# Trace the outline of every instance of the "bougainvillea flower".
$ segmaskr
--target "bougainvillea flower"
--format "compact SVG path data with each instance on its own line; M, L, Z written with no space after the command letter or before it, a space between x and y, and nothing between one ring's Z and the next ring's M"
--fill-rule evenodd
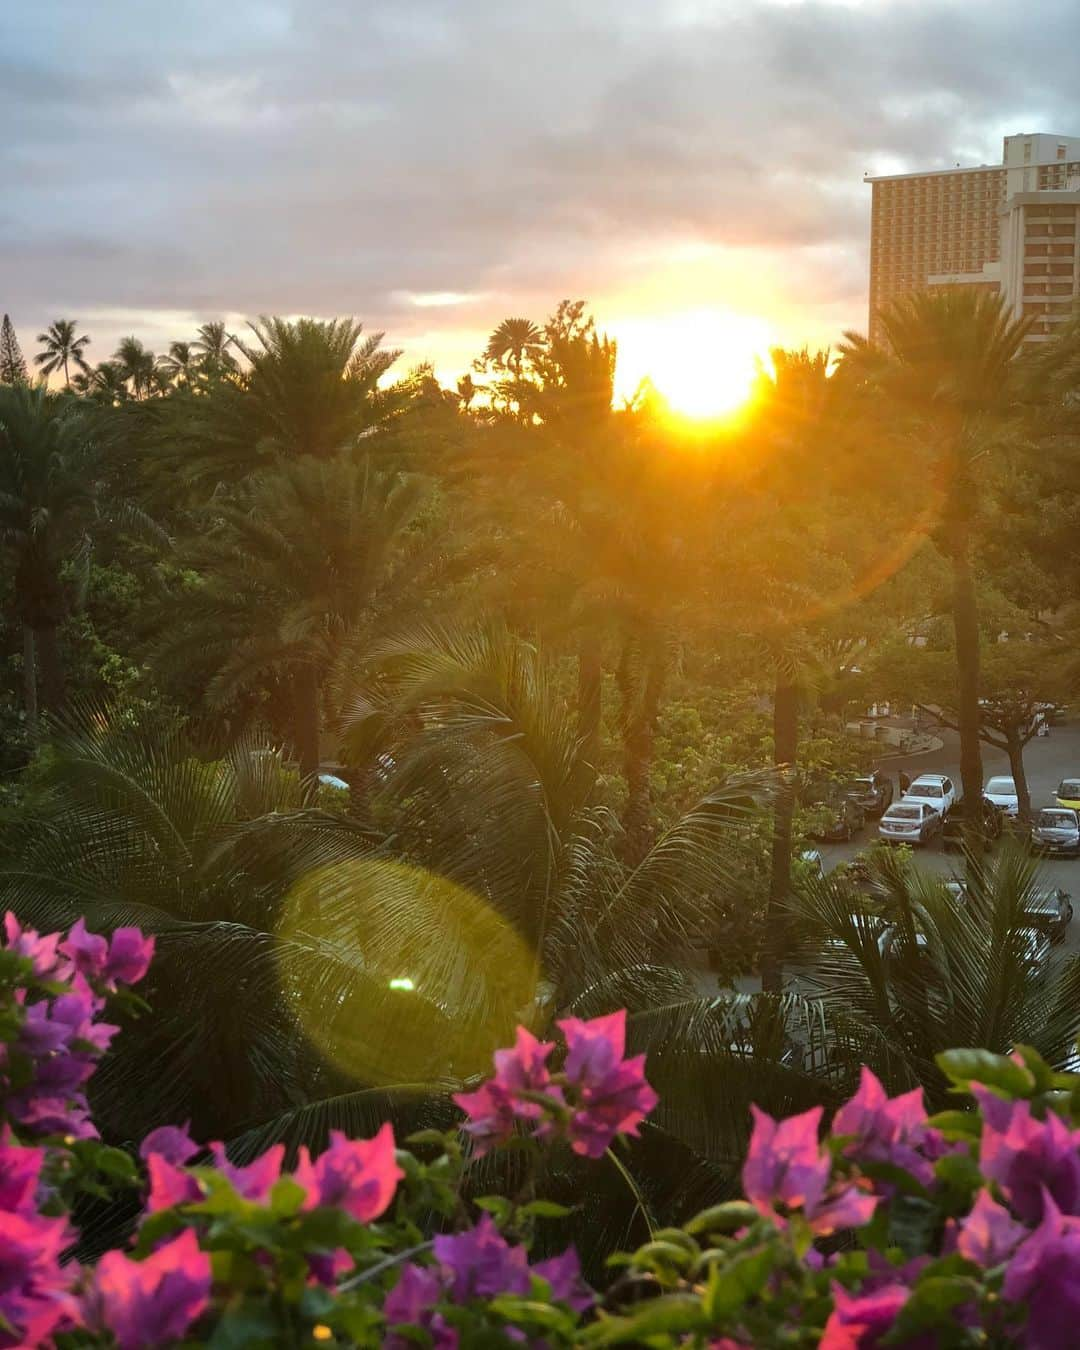
M120 1251L108 1251L98 1264L91 1302L104 1326L114 1333L120 1350L146 1350L180 1340L208 1305L211 1283L211 1257L200 1250L194 1230L186 1229L178 1236L141 1261L132 1260Z
M0 1212L0 1315L12 1331L0 1331L0 1344L30 1348L44 1344L61 1321L77 1315L77 1305L68 1292L79 1268L61 1269L60 1254L74 1237L64 1217L48 1218L32 1213Z
M433 1350L457 1350L459 1339L457 1331L447 1325L435 1310L444 1293L443 1281L436 1269L411 1263L404 1265L397 1282L387 1295L382 1308L388 1327L400 1326L420 1329L427 1332ZM410 1350L418 1344L414 1337L391 1332L384 1335L382 1342L383 1350Z
M624 1059L626 1014L625 1009L586 1022L572 1017L558 1022L569 1046L564 1073L575 1094L575 1106L569 1126L569 1136L574 1152L594 1158L601 1157L617 1134L637 1135L640 1124L657 1104L658 1097L644 1077L645 1055Z
M1077 1345L1077 1329L1080 1324L1080 1218L1062 1214L1048 1190L1044 1189L1042 1200L1042 1217L1039 1226L1018 1249L1007 1268L1002 1290L1006 1299L1026 1306L1027 1319L1022 1342L1028 1350L1069 1350Z
M150 1132L143 1140L139 1148L139 1156L145 1161L152 1155L157 1155L173 1165L181 1165L191 1160L200 1150L200 1146L193 1141L188 1132L189 1122L185 1122L181 1127L167 1125Z
M875 1074L863 1065L858 1092L838 1110L832 1125L832 1135L851 1137L844 1150L846 1156L859 1160L892 1164L908 1172L925 1187L933 1180L932 1162L947 1149L942 1135L928 1126L921 1087L891 1099Z
M528 1292L530 1283L527 1253L523 1247L510 1245L498 1230L490 1215L485 1213L474 1228L458 1234L435 1236L433 1246L435 1257L444 1270L455 1302L465 1302L473 1298L489 1298L501 1293L521 1294Z
M236 1166L228 1160L224 1144L215 1141L209 1145L217 1170L227 1178L239 1195L255 1204L264 1204L268 1200L270 1192L280 1177L285 1148L283 1144L274 1145L248 1166Z
M44 1149L12 1145L10 1128L5 1128L0 1138L0 1211L21 1214L33 1213L35 1197L45 1154Z
M875 1350L893 1327L897 1317L910 1295L910 1290L902 1284L894 1283L880 1287L871 1293L851 1294L838 1284L833 1284L834 1307L825 1327L818 1350ZM903 1342L906 1350L933 1346L933 1338L920 1338Z
M338 1206L360 1222L369 1222L383 1213L392 1201L398 1182L404 1174L395 1160L395 1142L391 1124L387 1121L371 1140L349 1140L341 1131L333 1130L330 1134L330 1146L312 1163L305 1147L301 1149L294 1179L308 1192L304 1208Z
M823 1110L819 1107L779 1122L757 1107L751 1106L754 1127L742 1174L745 1197L763 1214L782 1223L783 1217L777 1214L777 1207L787 1210L801 1209L814 1232L823 1236L843 1228L863 1226L872 1217L878 1198L851 1184L829 1194L830 1158L821 1149L817 1133Z
M61 934L57 933L41 936L33 929L23 929L13 912L9 911L5 915L4 926L7 949L31 961L34 975L40 978L64 978L69 970L60 960L59 949Z
M115 930L109 945L108 957L103 972L104 981L111 988L119 984L132 985L142 980L148 971L155 949L155 940L153 936L145 937L137 927L122 927Z
M514 1048L497 1050L494 1056L495 1074L476 1091L456 1094L453 1099L469 1118L464 1130L474 1139L479 1157L496 1144L505 1142L513 1135L518 1120L539 1120L543 1114L542 1106L521 1096L522 1092L551 1094L561 1101L561 1093L552 1090L546 1062L555 1044L538 1041L526 1028L518 1026Z
M994 1267L1005 1261L1028 1234L1029 1230L1012 1218L1008 1210L994 1200L986 1189L980 1191L972 1210L960 1225L955 1247L965 1258L984 1268Z
M164 1155L152 1153L145 1156L145 1160L150 1184L146 1204L146 1211L150 1214L203 1199L203 1194L195 1177L171 1162Z
M23 1133L31 1133L38 1136L70 1136L77 1139L98 1138L98 1133L90 1118L88 1104L82 1093L69 1098L39 1096L32 1090L7 1099L7 1112Z
M1041 1218L1044 1193L1049 1193L1059 1210L1067 1215L1080 1214L1080 1130L1073 1130L1054 1112L1048 1112L1044 1120L1033 1119L1028 1101L1006 1102L981 1085L973 1084L972 1091L982 1108L983 1124L980 1147L980 1163L985 1177L996 1182L1016 1215L1030 1224Z
M576 1312L582 1313L594 1304L594 1294L582 1278L580 1262L575 1248L569 1247L559 1255L537 1263L532 1268L533 1273L548 1282L553 1299L564 1303Z
M108 956L109 946L107 939L103 936L88 932L84 919L80 917L72 927L67 937L60 945L60 951L70 959L75 969L89 979L100 979L103 974Z

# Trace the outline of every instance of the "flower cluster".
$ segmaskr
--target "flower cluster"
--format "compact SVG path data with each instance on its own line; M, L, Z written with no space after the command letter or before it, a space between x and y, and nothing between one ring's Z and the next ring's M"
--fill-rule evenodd
M644 1055L625 1058L626 1012L622 1010L587 1021L569 1017L557 1023L565 1039L567 1051L562 1072L552 1074L547 1064L556 1043L538 1041L528 1030L519 1027L514 1048L495 1052L495 1074L478 1091L458 1094L454 1099L468 1117L465 1131L474 1139L478 1155L507 1142L521 1125L538 1140L565 1136L575 1153L592 1158L601 1158L617 1135L637 1135L639 1126L659 1100L644 1077Z

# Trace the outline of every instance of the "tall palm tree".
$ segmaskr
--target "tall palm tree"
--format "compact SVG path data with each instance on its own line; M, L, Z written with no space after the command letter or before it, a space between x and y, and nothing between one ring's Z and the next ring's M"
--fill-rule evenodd
M35 356L35 364L41 368L42 374L48 376L58 370L62 370L66 389L71 387L69 367L73 363L81 373L86 374L91 370L84 353L91 339L86 335L77 336L77 320L58 319L46 331L38 335L37 340L43 347Z
M197 358L198 364L202 372L212 377L217 377L237 370L237 361L229 347L238 346L238 339L227 332L225 323L221 321L213 321L200 326L195 339L190 345L189 350Z
M540 328L530 320L523 318L507 318L500 322L489 338L484 354L484 360L509 369L515 378L520 378L525 360L534 356L541 350L543 334Z
M135 398L143 398L149 395L153 388L156 359L153 353L145 347L143 343L132 335L121 339L112 360L122 373L122 376Z
M294 743L303 779L311 783L318 769L324 681L346 638L360 630L371 632L399 617L430 560L424 556L426 537L415 526L427 494L419 480L376 470L370 462L345 455L323 461L308 457L286 462L253 478L232 504L208 512L208 531L188 549L187 561L203 578L163 644L160 660L167 663L183 658L207 671L210 702L222 702L271 671L285 678L292 692Z
M197 362L193 343L182 341L173 341L170 345L168 353L158 358L158 366L166 372L172 381L183 386L190 386L194 381Z
M842 350L845 365L888 400L915 434L938 477L945 502L936 542L950 561L958 688L957 706L963 791L968 800L977 800L983 788L979 724L979 618L972 564L973 538L986 455L999 435L1016 395L1016 360L1032 321L1013 319L1001 295L958 286L936 292L921 292L893 301L879 316L887 346L880 350L856 334L848 334ZM978 812L970 814L971 829L979 829Z
M92 471L97 455L84 414L72 401L41 386L0 386L0 545L7 556L15 579L14 604L23 630L25 705L32 722L37 712L37 676L40 672L43 705L54 713L64 702L65 680L57 631L68 613L69 597L62 575L63 564L86 551L85 522L95 492Z
M124 368L116 361L101 362L88 373L80 373L73 377L72 386L77 392L107 406L112 406L126 401L130 396Z

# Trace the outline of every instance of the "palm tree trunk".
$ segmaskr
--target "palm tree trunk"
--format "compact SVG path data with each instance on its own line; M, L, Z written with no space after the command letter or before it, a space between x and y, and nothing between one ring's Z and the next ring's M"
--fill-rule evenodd
M1030 823L1031 815L1031 805L1030 792L1027 781L1023 755L1024 745L1020 737L1011 730L1006 737L1010 769L1017 792L1019 820L1026 825Z
M577 717L577 734L582 758L591 768L596 769L602 711L601 697L602 679L602 666L600 642L595 633L590 631L582 635L579 646L578 664Z
M301 663L296 666L293 682L294 696L294 739L300 777L305 796L313 798L317 791L317 778L319 767L320 708L318 670L311 663Z
M28 726L32 736L36 738L38 727L37 662L34 632L30 625L23 623L23 666L24 702Z
M774 763L779 773L774 809L769 890L765 916L765 944L762 965L762 986L765 993L781 992L785 949L784 934L784 912L790 895L795 787L794 775L798 748L798 688L789 676L778 674L774 692L773 728Z
M653 844L654 822L652 816L651 777L655 735L666 668L662 653L656 650L648 655L645 671L638 676L644 683L639 687L630 670L631 646L629 642L624 650L620 668L620 681L623 703L623 759L627 793L622 820L624 835L624 859L632 868L642 861Z
M39 626L34 629L34 642L41 679L42 705L47 711L54 714L62 710L66 700L66 683L56 624Z
M68 362L68 357L66 352L63 359L63 368L65 380L65 389L70 390L70 382Z
M970 807L979 801L984 786L980 736L979 684L980 657L977 601L970 555L970 523L965 512L956 523L951 555L953 591L952 600L958 687L957 720L960 739L960 774L964 797L969 805L965 818L965 827L973 853L980 843L982 834L981 814Z

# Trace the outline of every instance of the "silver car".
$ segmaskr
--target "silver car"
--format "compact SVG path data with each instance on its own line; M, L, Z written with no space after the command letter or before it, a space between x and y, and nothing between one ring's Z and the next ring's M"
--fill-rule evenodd
M1030 839L1032 850L1041 853L1075 856L1080 855L1080 817L1074 809L1053 807L1039 810L1032 825Z
M924 845L942 826L942 815L925 802L905 800L889 807L882 816L879 825L879 837L886 842Z

